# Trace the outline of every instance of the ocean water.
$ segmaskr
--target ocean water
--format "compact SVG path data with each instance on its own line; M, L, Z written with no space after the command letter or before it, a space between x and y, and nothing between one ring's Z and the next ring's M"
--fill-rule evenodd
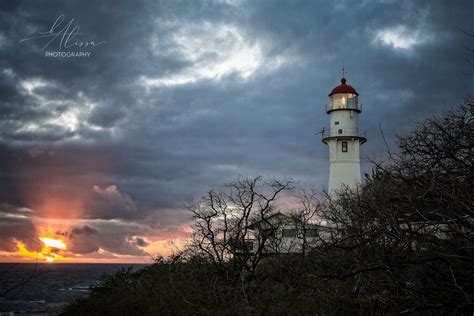
M145 266L136 264L80 264L58 263L39 264L21 263L0 263L0 315L5 312L12 312L24 315L53 315L62 310L63 306L75 298L87 295L90 286L97 284L102 274L109 274L123 267L128 267L132 266L135 271Z

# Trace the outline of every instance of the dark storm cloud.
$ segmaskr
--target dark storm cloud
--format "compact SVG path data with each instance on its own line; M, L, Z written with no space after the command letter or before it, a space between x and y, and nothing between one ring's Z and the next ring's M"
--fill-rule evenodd
M86 213L85 217L92 218L112 219L115 218L132 218L136 217L139 210L136 203L130 196L119 191L115 184L103 189L97 186L92 187L92 194L88 199L84 208Z
M31 251L40 249L41 245L37 239L37 235L35 227L29 218L30 210L6 204L0 204L0 251L14 252L17 251L17 243L20 242L24 244L27 249Z
M82 226L84 227L76 227L71 230L70 238L71 236L71 238L75 235L92 235L97 233L97 230L86 225Z
M131 228L152 227L159 233L178 230L180 223L185 224L184 202L194 199L210 188L231 180L239 175L292 176L306 186L325 187L328 176L327 149L314 134L328 122L325 107L328 92L338 83L343 59L348 73L348 82L359 91L363 108L360 125L368 130L368 141L361 150L364 157L382 154L385 148L379 132L379 123L390 142L395 132L406 129L415 121L440 112L460 103L473 88L473 77L462 75L470 70L464 59L470 55L465 46L474 47L474 40L460 30L473 33L472 2L411 1L338 1L330 4L316 1L296 2L205 1L201 2L107 1L85 3L78 1L8 1L1 4L0 21L0 183L0 201L38 210L38 216L61 216L44 209L43 197L65 200L60 203L69 217L93 219L126 219L140 224ZM60 13L80 25L84 39L108 42L93 49L91 58L44 58L40 41L17 42L29 34L46 30ZM82 239L74 245L78 253L88 253L101 247L120 252L141 252L133 247L142 243L128 230L115 245L112 238L100 246L96 241L102 230L95 234L74 234ZM76 201L81 212L71 214L66 201ZM114 221L107 228L112 237Z
M135 235L138 233L146 233L143 228L135 224L129 224L121 222L110 223L98 222L91 223L94 227L87 225L72 228L70 232L58 232L58 236L65 236L67 239L68 251L74 254L89 254L99 252L103 250L114 254L138 256L145 256L149 255L140 247L146 247L148 244L145 239Z
M86 225L82 227L76 227L72 229L70 233L66 232L62 234L69 238L69 251L75 254L87 254L99 251L100 247L97 240L98 236L98 231L97 230Z

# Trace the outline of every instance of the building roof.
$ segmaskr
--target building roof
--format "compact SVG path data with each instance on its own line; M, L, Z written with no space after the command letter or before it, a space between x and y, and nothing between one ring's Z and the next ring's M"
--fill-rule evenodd
M276 218L277 220L278 221L282 222L280 221L290 220L291 218L292 217L279 211L273 214L272 214L265 219L267 221L275 221ZM247 226L247 228L252 230L256 228L262 222L265 220L261 219ZM278 219L279 217L279 221Z
M352 86L346 84L346 80L343 76L343 78L341 78L341 84L337 86L333 89L329 95L330 96L334 94L343 93L350 93L354 94L359 95L356 91Z
M285 225L290 223L297 219L288 214L283 213L279 211L269 216L264 220L272 223L276 223ZM252 230L258 229L261 223L265 221L262 219L260 220L256 221L246 227L249 229ZM324 225L312 223L306 223L307 227L310 228L326 228L326 226Z

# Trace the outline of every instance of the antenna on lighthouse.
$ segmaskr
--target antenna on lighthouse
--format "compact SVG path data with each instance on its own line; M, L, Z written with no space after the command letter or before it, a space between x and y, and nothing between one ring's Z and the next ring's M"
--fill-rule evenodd
M342 60L342 70L341 72L342 78L345 78L345 75L348 73L345 71L344 62L344 57Z
M324 135L325 131L325 129L326 128L322 127L319 132L315 133L315 135L322 134L320 135Z

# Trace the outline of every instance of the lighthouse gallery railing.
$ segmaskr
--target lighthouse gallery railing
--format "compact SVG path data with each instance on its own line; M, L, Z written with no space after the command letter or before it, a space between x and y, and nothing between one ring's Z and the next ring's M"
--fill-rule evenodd
M357 137L366 138L366 130L355 129L351 128L333 128L324 131L320 134L322 134L322 138L335 137Z
M341 109L347 109L351 110L362 111L362 104L359 104L357 99L353 98L355 99L349 99L331 100L329 104L326 105L326 111L336 110Z

